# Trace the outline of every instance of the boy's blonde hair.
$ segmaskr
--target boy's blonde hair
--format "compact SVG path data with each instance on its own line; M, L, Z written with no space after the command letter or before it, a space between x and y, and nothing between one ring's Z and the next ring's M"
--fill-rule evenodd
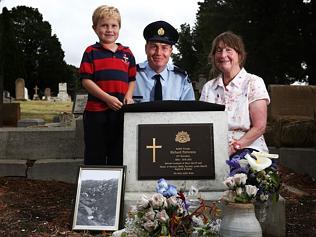
M104 5L102 5L100 6L94 10L92 17L93 26L96 26L99 20L103 18L104 17L113 18L117 20L119 24L120 29L121 27L121 18L120 13L118 9L112 6Z

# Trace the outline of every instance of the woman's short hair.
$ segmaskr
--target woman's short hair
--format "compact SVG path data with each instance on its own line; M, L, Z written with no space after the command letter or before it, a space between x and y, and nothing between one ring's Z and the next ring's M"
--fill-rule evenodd
M213 76L220 74L220 73L216 67L214 60L215 54L220 42L223 42L225 46L231 47L232 48L238 53L239 57L239 64L241 68L244 66L246 59L246 53L244 44L242 39L241 36L237 35L231 31L227 31L220 34L214 39L212 43L212 47L210 53L208 57L209 63L211 63L212 67L212 72Z

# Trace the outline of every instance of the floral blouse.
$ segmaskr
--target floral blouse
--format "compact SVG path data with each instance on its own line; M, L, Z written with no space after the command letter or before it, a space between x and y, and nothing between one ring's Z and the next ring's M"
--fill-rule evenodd
M227 111L228 121L228 139L229 143L233 139L237 140L249 130L251 126L251 121L249 109L249 104L257 100L264 99L266 100L268 105L270 102L270 98L265 85L263 79L255 75L249 73L243 68L229 84L225 88L222 77L221 75L205 84L202 90L200 100L212 103L225 105L225 111ZM261 151L268 152L268 149L263 136L261 136L250 145L248 147Z

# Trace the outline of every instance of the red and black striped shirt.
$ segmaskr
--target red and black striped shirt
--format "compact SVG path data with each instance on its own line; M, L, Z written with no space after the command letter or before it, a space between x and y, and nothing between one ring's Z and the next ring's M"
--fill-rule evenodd
M119 44L115 53L103 47L99 42L95 44L87 47L83 55L80 67L80 79L89 79L95 82L102 90L111 95L116 97L122 102L128 89L128 82L135 81L136 71L136 65L134 55L129 48ZM107 104L89 93L85 110L90 111L103 111L108 109Z

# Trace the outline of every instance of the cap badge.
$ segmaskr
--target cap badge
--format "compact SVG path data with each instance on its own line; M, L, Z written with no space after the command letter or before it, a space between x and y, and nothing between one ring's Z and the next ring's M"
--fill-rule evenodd
M163 36L165 33L164 29L163 28L159 28L157 32L159 36Z

